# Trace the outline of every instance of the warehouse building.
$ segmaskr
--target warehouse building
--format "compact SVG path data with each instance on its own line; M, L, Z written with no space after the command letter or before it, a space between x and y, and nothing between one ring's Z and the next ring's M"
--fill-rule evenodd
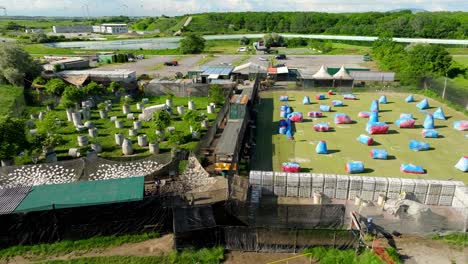
M117 34L123 34L128 33L128 25L126 24L103 24L99 26L93 26L93 31L96 33Z
M53 32L56 33L92 33L93 31L93 26L81 25L76 25L72 26L53 26Z
M90 67L90 61L87 59L80 57L68 57L70 58L65 58L58 60L52 61L47 64L46 63L43 67L44 69L50 71L54 71L58 66L60 70L70 70L85 69Z

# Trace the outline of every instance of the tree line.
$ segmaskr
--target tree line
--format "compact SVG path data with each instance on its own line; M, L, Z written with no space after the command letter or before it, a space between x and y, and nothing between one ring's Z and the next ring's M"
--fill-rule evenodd
M395 37L447 38L468 38L468 12L422 12L413 14L409 11L401 11L398 12L337 13L301 12L250 12L228 13L210 13L194 15L191 23L184 31L208 34L223 33L274 32L310 34L336 34L351 35L378 36L385 32L389 32Z

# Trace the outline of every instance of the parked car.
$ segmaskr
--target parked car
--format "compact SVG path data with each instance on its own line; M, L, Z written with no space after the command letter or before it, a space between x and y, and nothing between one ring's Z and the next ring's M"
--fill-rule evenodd
M284 54L278 54L280 55L276 55L275 58L279 60L285 60L286 59L286 55Z
M268 61L268 59L264 57L259 57L259 60L262 61Z
M170 62L165 62L164 65L167 66L178 66L178 62L176 61L168 61Z
M247 52L248 50L248 48L246 47L240 47L238 50L238 52Z

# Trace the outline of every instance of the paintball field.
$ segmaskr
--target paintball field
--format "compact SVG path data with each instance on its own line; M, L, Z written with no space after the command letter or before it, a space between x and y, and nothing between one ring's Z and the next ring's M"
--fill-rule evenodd
M363 161L365 166L365 172L356 175L444 180L457 180L468 183L468 173L463 173L454 167L461 157L468 154L468 131L458 131L453 128L453 122L457 120L468 120L467 116L450 108L442 103L429 99L430 108L421 111L415 105L425 97L421 95L414 95L414 103L406 103L405 99L409 94L389 93L354 93L359 100L344 100L341 94L329 95L324 92L326 99L318 101L314 97L319 92L273 91L267 91L260 94L260 102L256 107L258 114L257 118L256 153L251 169L281 171L282 162L294 161L300 163L302 172L340 174L346 174L345 166L348 161ZM370 135L374 140L374 144L370 146L364 145L357 141L357 137L361 134L369 135L365 130L368 119L358 117L359 111L370 111L371 100L378 100L381 95L386 95L388 104L380 104L379 121L389 123L389 133L382 135ZM303 123L293 123L294 140L288 140L285 135L278 133L278 123L280 119L280 105L288 103L295 112L302 112L304 117ZM425 111L432 114L440 105L443 109L447 120L434 119L435 128L439 133L439 138L423 138L421 134L425 117ZM414 129L400 129L393 123L399 118L401 113L411 113L416 121ZM319 118L307 117L307 112L319 111L319 105L331 105L332 100L342 100L344 107L332 107L332 112L323 112L323 117ZM426 175L407 174L400 172L400 166L409 163L421 166L426 170ZM431 148L426 151L415 152L409 149L409 143L411 139L429 143ZM389 160L375 160L370 157L370 151L374 148L388 150ZM344 113L350 116L354 122L350 124L335 125L334 120L335 113ZM317 143L321 140L327 140L328 154L324 155L316 154L315 149ZM317 132L313 130L313 125L323 122L328 122L332 130L328 132ZM301 104L305 95L310 97L311 105L306 105ZM289 102L280 102L280 95L289 95Z

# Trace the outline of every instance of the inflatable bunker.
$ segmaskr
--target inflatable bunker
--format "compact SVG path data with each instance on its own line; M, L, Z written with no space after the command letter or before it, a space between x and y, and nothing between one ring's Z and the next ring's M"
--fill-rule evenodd
M364 172L364 166L363 162L357 161L352 161L347 163L345 168L347 173L351 174L356 173L360 173Z
M404 173L415 174L423 174L425 173L424 169L420 166L419 166L412 164L401 164L400 169L400 171Z
M433 117L436 119L442 120L446 120L445 114L444 113L441 107L437 107L439 108L434 112Z
M370 111L371 112L379 112L379 104L377 100L373 100L371 104Z
M315 96L316 100L324 100L325 99L325 95L323 94L319 94Z
M422 132L422 136L425 138L438 138L438 131L434 129L423 129Z
M423 124L423 127L426 129L434 129L434 119L432 114L427 114L425 120Z
M344 94L343 96L345 100L357 100L357 97L353 94Z
M300 169L300 164L295 162L286 162L282 164L282 168L283 172L300 172L301 168Z
M302 122L303 118L303 114L300 112L294 112L292 113L287 115L287 118L293 122Z
M367 122L379 122L378 112L370 112L369 121Z
M468 156L465 156L461 158L455 166L455 168L456 168L464 172L468 172Z
M322 117L322 112L316 111L312 112L308 112L308 117L310 117L317 118Z
M420 151L429 150L430 146L429 143L417 141L415 140L411 140L409 144L409 148L414 151Z
M316 131L321 132L325 132L330 130L330 128L328 124L329 123L319 123L315 125L314 124L313 129Z
M413 115L411 114L406 113L402 113L401 115L400 113L400 118L413 119Z
M292 130L291 129L287 129L286 134L287 139L292 140L294 139L293 136Z
M288 124L286 120L282 119L279 122L279 134L286 134L288 126Z
M366 135L362 134L356 139L363 144L367 145L371 145L373 142L373 138L370 137Z
M373 149L370 151L370 155L372 159L381 159L386 160L388 158L388 154L386 150L380 149Z
M387 134L389 129L389 126L384 122L368 122L366 126L366 131L370 134Z
M334 107L339 107L343 106L343 102L339 100L334 100L333 99L332 104Z
M369 118L371 113L370 112L362 111L358 113L358 117L365 118Z
M416 105L416 107L420 109L421 110L429 108L429 104L427 98L424 98L423 100Z
M382 95L379 99L379 103L382 104L387 104L387 99L385 95Z
M328 154L328 152L327 145L325 140L322 140L317 144L316 149L315 148L317 154Z
M455 121L454 124L454 129L461 131L463 131L468 130L468 120L463 120L459 121Z
M414 101L414 96L412 95L410 95L406 97L405 102L410 103L410 102L414 102L415 100Z
M334 94L333 90L329 90L328 93L328 95L334 95Z
M306 105L310 104L310 100L309 96L304 96L303 100L303 104Z
M329 112L331 111L331 107L327 105L320 105L320 110L323 112Z
M342 113L336 113L334 119L335 124L351 124L352 122L351 118L347 115Z
M286 118L288 114L290 114L292 111L291 107L287 104L283 105L282 105L280 109L280 117L282 118Z
M289 99L290 98L286 95L282 95L281 97L280 95L280 101L288 101Z
M397 127L402 128L414 128L415 122L415 120L410 118L399 118L395 123Z

